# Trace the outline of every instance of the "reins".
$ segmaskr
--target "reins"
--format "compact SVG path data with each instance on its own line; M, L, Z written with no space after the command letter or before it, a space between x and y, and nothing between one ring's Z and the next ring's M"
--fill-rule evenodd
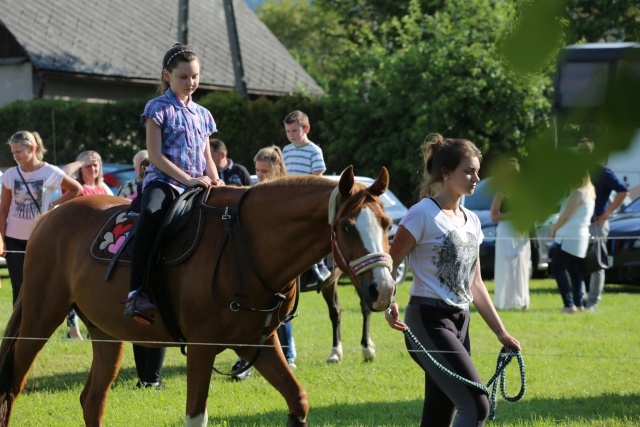
M494 420L496 416L497 389L500 388L501 394L506 401L511 402L517 402L524 396L526 389L526 378L524 362L521 352L510 348L508 353L504 353L505 347L499 353L497 361L496 372L488 382L486 386L463 377L451 371L438 362L424 347L408 327L404 332L405 336L421 350L437 368L450 377L466 385L480 390L488 396L490 408L489 415L489 420ZM521 388L517 395L512 397L507 395L506 388L506 374L505 369L512 360L514 356L517 358L520 370ZM491 390L488 389L492 386Z

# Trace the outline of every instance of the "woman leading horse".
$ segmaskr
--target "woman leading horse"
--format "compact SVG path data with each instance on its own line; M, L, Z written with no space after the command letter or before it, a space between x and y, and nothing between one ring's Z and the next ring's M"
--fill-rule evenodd
M177 321L187 342L187 385L186 426L203 426L207 424L207 395L215 356L228 347L246 360L251 360L258 350L246 345L264 343L254 366L286 399L289 414L286 426L305 426L309 407L306 392L287 365L274 330L293 307L296 295L294 279L332 250L339 267L351 274L363 302L371 311L383 311L390 305L394 289L388 253L388 231L391 224L378 197L388 187L388 174L384 167L375 183L368 187L354 182L353 170L350 166L343 173L339 182L319 177L298 177L286 178L252 188L216 188L195 208L201 210L204 221L200 243L190 257L180 264L168 268L166 274ZM35 229L26 255L24 285L6 328L0 351L0 426L8 426L14 401L25 387L27 374L41 348L74 306L88 328L92 337L93 362L80 399L86 426L100 426L110 387L117 375L124 351L124 341L165 343L176 342L168 332L161 317L151 326L140 325L123 315L121 301L126 297L130 272L128 267L117 266L108 282L102 280L106 267L89 258L89 250L101 227L127 203L123 199L109 196L88 196L62 206L44 216ZM225 244L230 232L234 237Z

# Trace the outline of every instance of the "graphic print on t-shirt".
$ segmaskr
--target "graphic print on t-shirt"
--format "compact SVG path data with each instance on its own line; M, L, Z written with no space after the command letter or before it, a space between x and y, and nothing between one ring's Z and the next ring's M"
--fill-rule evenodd
M468 294L470 287L470 282L475 272L478 253L478 245L476 236L467 231L467 242L462 240L458 232L451 230L447 234L442 236L442 243L436 246L435 249L437 254L434 258L434 263L437 270L437 275L440 281L452 294L454 302L461 302L464 300L456 296Z
M39 215L39 211L38 206L42 206L43 191L44 183L44 179L36 179L38 180L27 181L26 183L30 188L27 188L22 180L14 180L13 196L15 199L15 210L10 213L13 217L21 219L32 220L36 219ZM37 201L37 206L30 194L29 195L29 189Z

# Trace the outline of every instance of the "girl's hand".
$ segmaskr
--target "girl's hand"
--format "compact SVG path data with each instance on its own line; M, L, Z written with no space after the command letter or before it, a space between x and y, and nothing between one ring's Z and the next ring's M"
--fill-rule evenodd
M208 176L204 175L199 177L191 178L186 183L188 187L202 186L206 188L212 186L212 181Z
M385 319L388 323L390 327L397 330L404 331L408 328L406 326L399 318L399 314L398 307L397 303L393 302L390 306L385 312Z
M514 349L518 351L521 351L521 347L519 341L513 337L511 336L506 332L502 333L504 334L498 335L498 337L499 341L506 347Z
M224 181L221 179L218 178L212 181L212 186L224 186L226 185Z
M97 163L98 161L97 156L94 154L88 154L84 156L81 161L82 165L85 166L93 164L94 162Z

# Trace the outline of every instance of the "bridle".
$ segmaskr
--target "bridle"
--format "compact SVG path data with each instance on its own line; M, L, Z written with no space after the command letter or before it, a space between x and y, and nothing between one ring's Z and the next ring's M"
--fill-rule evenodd
M337 236L336 228L337 224L337 198L340 190L337 186L333 191L330 197L328 209L329 209L328 221L331 226L331 250L334 261L338 263L339 267L350 276L352 282L357 288L361 288L358 276L367 271L379 267L387 267L391 273L393 269L393 261L390 255L384 252L376 252L365 255L352 261L348 261L340 247Z

